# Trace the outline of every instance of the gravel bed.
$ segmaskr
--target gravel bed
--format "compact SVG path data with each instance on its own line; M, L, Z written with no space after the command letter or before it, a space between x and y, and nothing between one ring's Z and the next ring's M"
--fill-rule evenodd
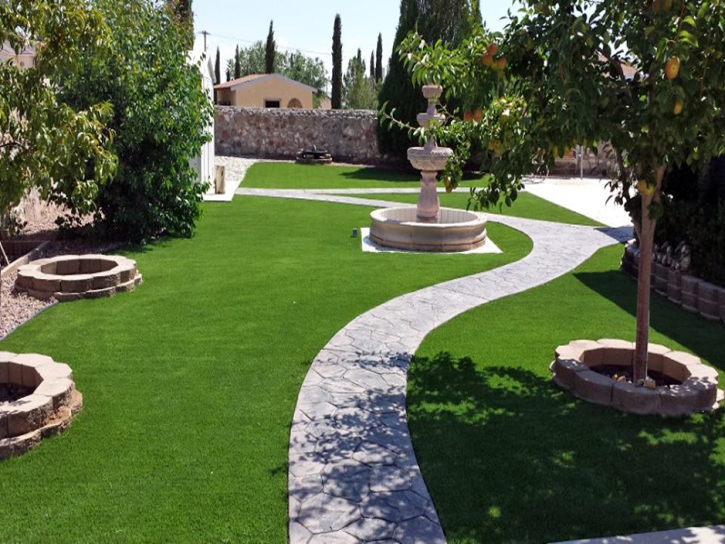
M36 202L35 209L26 215L27 224L22 233L11 240L50 241L40 254L40 258L66 254L104 253L119 246L117 244L95 244L84 241L74 240L58 240L55 219L63 214L63 209L53 205L42 204L38 206ZM14 289L17 272L11 272L2 278L0 290L0 340L8 334L43 310L57 302L54 298L46 301L37 300L26 293L19 292Z

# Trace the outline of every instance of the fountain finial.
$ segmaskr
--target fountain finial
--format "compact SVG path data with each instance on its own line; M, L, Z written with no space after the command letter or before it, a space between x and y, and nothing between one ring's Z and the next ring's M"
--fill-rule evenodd
M440 207L436 189L437 179L437 173L445 168L447 162L453 152L450 148L439 147L433 135L429 133L424 147L412 147L408 149L407 156L413 167L421 171L421 192L418 201L417 219L421 222L437 222ZM425 113L418 114L417 120L421 127L428 129L444 121L444 116L437 112L437 106L438 100L442 93L442 87L438 85L424 85L423 94L428 102L428 107Z

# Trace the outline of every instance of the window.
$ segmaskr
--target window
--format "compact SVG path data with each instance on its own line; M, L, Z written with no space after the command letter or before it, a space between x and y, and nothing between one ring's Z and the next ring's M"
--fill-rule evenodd
M302 104L300 100L296 98L292 98L288 103L287 108L302 108Z
M279 108L281 107L280 100L265 100L265 108Z

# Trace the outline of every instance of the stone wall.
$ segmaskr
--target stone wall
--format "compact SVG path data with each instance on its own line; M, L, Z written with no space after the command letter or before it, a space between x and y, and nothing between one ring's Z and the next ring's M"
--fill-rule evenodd
M346 162L370 164L380 163L384 160L379 154L376 134L377 116L375 111L365 110L259 109L217 106L215 113L216 155L249 156L261 158L292 159L300 149L313 145L326 149L330 152L335 162Z

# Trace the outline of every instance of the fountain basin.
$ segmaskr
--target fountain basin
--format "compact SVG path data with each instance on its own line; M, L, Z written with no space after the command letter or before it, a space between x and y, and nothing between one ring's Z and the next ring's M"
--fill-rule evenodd
M428 172L436 172L444 169L449 159L453 154L453 151L449 148L436 147L431 149L427 149L423 147L413 147L408 149L407 153L407 157L409 161L415 169Z
M440 208L437 222L421 222L417 220L417 207L407 207L380 209L371 212L370 240L379 246L405 250L435 252L460 252L475 249L483 245L487 236L485 216L475 212L446 208Z

